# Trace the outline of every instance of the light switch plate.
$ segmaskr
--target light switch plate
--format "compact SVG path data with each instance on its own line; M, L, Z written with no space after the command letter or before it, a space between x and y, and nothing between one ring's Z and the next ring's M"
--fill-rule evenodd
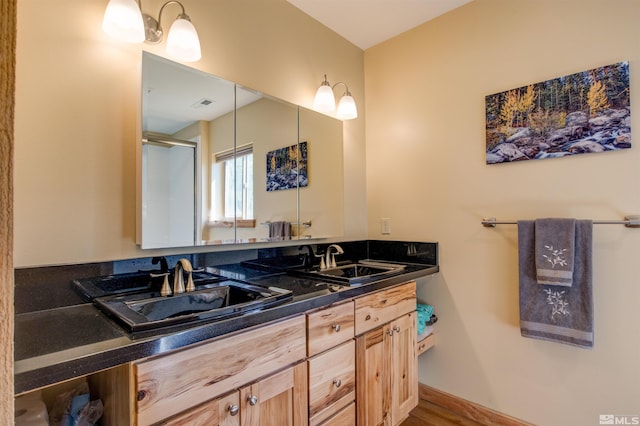
M380 222L381 234L386 235L392 234L391 233L390 222L390 218L381 218Z

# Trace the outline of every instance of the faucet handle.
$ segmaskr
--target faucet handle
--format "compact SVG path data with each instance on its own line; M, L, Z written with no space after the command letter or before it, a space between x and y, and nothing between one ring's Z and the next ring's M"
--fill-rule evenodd
M154 277L159 277L163 276L164 277L162 287L160 292L161 296L168 296L172 295L172 291L168 280L169 272L165 272L167 273L163 273L157 274L151 273L150 276L156 278Z
M325 258L324 254L315 254L313 255L317 258L320 258L320 263L319 268L320 270L324 270L327 269L327 264L326 266Z

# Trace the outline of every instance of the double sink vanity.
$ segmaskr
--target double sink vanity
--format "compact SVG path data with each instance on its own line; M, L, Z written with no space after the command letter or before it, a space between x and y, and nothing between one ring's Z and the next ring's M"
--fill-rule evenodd
M309 424L314 425L371 424L398 425L417 403L416 279L438 272L437 243L370 241L340 243L345 253L323 267L310 254L269 256L212 266L196 256L193 260L202 268L193 270L188 259L180 259L176 271L184 280L179 280L172 269L123 273L73 279L69 290L80 297L81 303L39 311L19 313L16 317L16 354L15 371L16 395L39 389L55 389L59 383L76 378L87 378L94 398L101 398L106 407L100 424L266 424ZM172 295L164 295L168 284Z

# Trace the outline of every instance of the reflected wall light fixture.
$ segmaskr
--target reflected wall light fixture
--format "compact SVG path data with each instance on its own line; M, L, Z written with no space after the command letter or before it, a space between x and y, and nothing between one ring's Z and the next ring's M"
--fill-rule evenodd
M345 86L345 92L341 99L340 99L336 113L336 118L343 120L348 120L357 118L357 108L354 100L350 93L347 85L343 82L339 82L332 86L327 80L326 74L323 81L317 91L315 96L313 106L315 110L324 113L332 113L335 109L335 99L333 91L337 85L341 84Z
M133 43L139 43L144 41L155 44L162 41L164 32L161 26L162 13L167 5L176 4L180 6L181 11L171 26L167 35L167 43L166 50L168 55L173 58L185 62L194 62L201 59L201 52L199 39L196 30L185 11L184 6L178 1L167 1L160 9L157 20L151 16L142 12L140 0L109 0L104 16L102 27L107 34L121 41Z

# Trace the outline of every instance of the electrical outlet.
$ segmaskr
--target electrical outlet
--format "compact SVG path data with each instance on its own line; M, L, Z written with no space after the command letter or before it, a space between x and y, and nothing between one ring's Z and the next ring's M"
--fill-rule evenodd
M381 234L386 235L392 234L391 233L390 222L390 218L381 218L380 223L381 230Z

